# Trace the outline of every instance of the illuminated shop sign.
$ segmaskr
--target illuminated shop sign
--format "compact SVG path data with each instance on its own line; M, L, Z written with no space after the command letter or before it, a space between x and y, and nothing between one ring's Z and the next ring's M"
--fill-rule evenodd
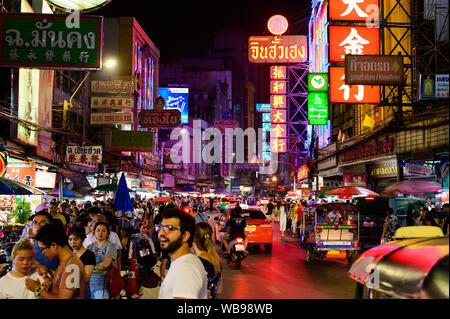
M379 13L378 0L329 0L329 20L354 21L379 21Z
M305 62L307 59L307 36L251 36L249 39L249 61L253 63L296 63Z
M354 55L379 55L379 28L371 27L341 26L329 26L329 39L330 61L339 62L343 61L346 54Z
M330 103L361 103L375 104L380 103L380 86L360 85L345 85L345 71L344 67L329 67L329 77L330 85L329 89L330 93L329 100Z

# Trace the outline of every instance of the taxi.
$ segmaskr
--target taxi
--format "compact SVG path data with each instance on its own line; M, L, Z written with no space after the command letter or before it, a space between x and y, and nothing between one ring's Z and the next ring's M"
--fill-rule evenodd
M248 237L248 245L263 245L266 253L271 253L272 249L273 235L272 225L265 215L260 207L256 206L251 206L240 204L241 209L242 207L242 212L241 216L246 220L247 227L245 228L245 232ZM231 207L226 210L224 215L219 220L220 228L223 228L227 220L229 220L232 208Z

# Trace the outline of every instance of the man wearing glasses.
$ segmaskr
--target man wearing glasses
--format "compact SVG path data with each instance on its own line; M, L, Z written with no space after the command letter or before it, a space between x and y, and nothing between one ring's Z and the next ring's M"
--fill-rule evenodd
M168 253L171 261L170 267L160 288L159 295L159 299L207 299L207 274L201 262L198 257L191 253L191 249L195 231L195 219L191 216L178 209L166 209L163 214L161 223L155 227L158 233L158 237L162 251Z
M28 236L32 242L35 249L35 266L39 268L44 268L39 270L43 272L49 270L56 271L59 264L59 259L51 260L44 255L39 248L36 238L37 234L41 228L43 226L51 223L53 220L52 216L44 210L37 212L32 216L30 217L31 223L31 227L29 230Z

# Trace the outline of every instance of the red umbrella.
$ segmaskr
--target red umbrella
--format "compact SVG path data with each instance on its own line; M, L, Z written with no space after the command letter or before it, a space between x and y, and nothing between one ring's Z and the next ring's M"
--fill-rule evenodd
M442 190L441 186L429 182L418 180L403 180L405 181L398 182L387 187L383 190L382 194L393 195L397 193L408 194L413 194L430 193Z
M172 198L170 197L161 197L153 199L153 202L168 202L172 201Z
M326 194L335 195L356 195L375 196L379 196L379 194L368 189L361 187L346 186L344 187L336 188L336 189L326 192Z

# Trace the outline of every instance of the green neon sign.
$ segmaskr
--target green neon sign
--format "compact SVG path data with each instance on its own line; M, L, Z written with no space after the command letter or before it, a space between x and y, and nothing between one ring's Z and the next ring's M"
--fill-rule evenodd
M308 92L308 125L326 125L329 117L328 112L328 92Z
M326 73L309 73L308 76L308 92L328 92L328 74Z

